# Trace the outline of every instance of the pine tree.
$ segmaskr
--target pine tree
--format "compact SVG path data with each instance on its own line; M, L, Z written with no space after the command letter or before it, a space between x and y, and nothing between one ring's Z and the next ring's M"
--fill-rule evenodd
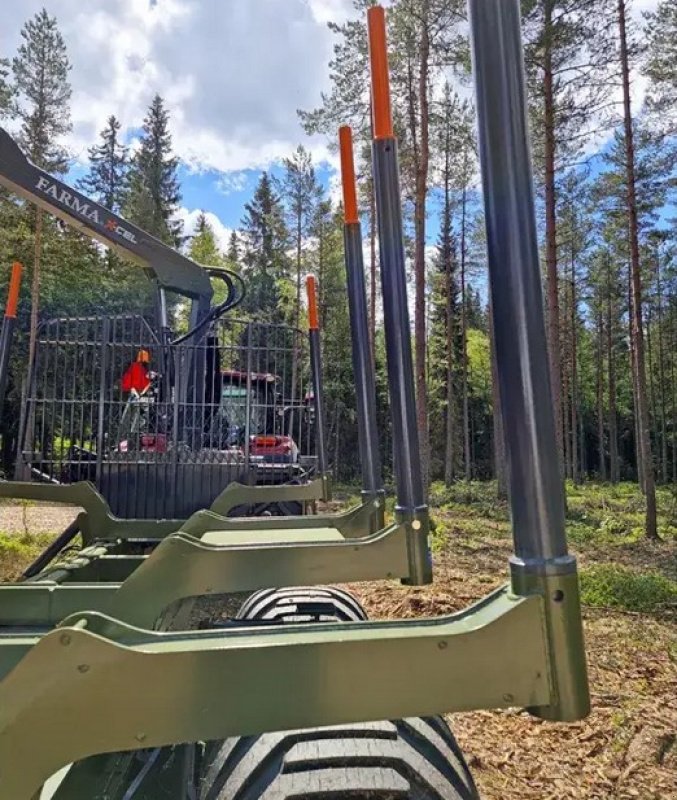
M130 189L126 207L126 216L142 228L175 248L181 244L182 223L175 218L181 198L177 174L179 159L172 155L171 135L169 131L169 114L160 95L154 96L143 124L143 132L138 149L133 159L130 174Z
M625 0L618 0L618 23L623 91L625 164L626 172L626 204L631 272L631 309L632 315L631 340L634 351L634 368L637 398L637 426L643 473L642 487L646 498L645 532L648 538L658 539L655 485L650 437L645 360L642 303L642 282L640 262L639 240L633 121L631 109L630 84L630 69Z
M69 105L71 89L68 77L71 68L63 38L57 26L57 20L43 9L26 23L21 32L22 41L17 56L11 61L16 93L12 111L21 124L19 140L28 157L37 165L50 172L62 173L68 168L67 151L57 140L71 130Z
M561 402L560 323L556 208L557 203L556 186L557 172L577 158L590 135L592 119L604 117L609 103L609 72L612 59L608 25L599 25L599 13L591 14L589 0L522 0L525 36L525 60L530 88L532 129L534 133L534 152L537 169L542 175L544 195L549 364L558 447L561 461L563 452L563 423ZM599 12L608 10L601 6Z
M302 145L299 145L291 158L284 159L285 174L279 184L282 198L286 205L288 226L293 233L295 256L296 276L295 274L296 302L295 327L299 327L301 287L302 258L304 239L308 234L312 222L320 191L311 157Z
M68 75L71 68L63 38L57 26L57 20L43 9L25 24L21 32L22 42L12 64L15 95L12 107L13 114L21 123L19 140L29 158L37 165L50 172L62 173L67 169L67 151L57 140L71 130L69 106L71 91ZM43 212L37 208L34 213L34 252L31 291L31 314L29 340L29 359L33 361L39 313L43 222Z
M10 63L8 59L0 59L0 118L2 118L9 110L13 92L11 84L9 80L10 70Z
M646 14L646 43L644 70L650 82L647 103L653 118L663 132L670 134L677 132L677 0L663 0L654 12Z
M128 173L129 167L128 150L122 143L119 136L121 125L113 114L108 119L105 127L100 133L100 143L92 146L88 150L90 166L88 174L78 182L78 187L87 193L110 210L117 212L125 205L128 189Z

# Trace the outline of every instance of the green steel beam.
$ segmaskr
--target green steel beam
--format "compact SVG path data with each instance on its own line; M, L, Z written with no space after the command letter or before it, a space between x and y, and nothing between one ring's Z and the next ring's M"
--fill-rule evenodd
M27 583L0 585L0 626L5 627L34 625L52 627L71 614L84 609L92 609L106 613L110 610L112 601L120 584L89 584L81 585L74 583L59 584L55 583Z
M316 541L313 529L279 532L278 540L256 541L256 531L248 532L249 542L236 544L235 532L223 532L225 544L211 544L182 533L166 537L117 591L111 613L131 624L151 629L162 611L174 602L183 598L252 590L274 586L308 585L409 577L409 563L407 547L411 522L393 525L375 534L358 539ZM236 535L241 540L246 533L242 531Z
M384 499L380 496L374 496L359 505L342 512L327 514L281 517L234 518L224 516L210 509L197 511L180 527L182 532L198 537L208 531L249 530L263 531L282 528L309 529L320 527L334 527L346 538L362 537L371 532L371 527L374 517L380 523L375 530L380 530L385 527L384 518Z
M543 597L517 597L504 587L468 610L446 618L420 621L355 623L222 632L160 633L133 628L99 614L76 615L29 647L19 665L0 684L0 796L17 800L31 800L43 782L62 766L95 754L281 730L452 711L513 706L548 708L557 702L550 679ZM96 718L97 724L72 724Z

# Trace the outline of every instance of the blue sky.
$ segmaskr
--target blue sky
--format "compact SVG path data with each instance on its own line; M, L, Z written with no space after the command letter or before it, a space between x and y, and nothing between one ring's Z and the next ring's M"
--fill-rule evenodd
M126 140L133 144L152 96L159 91L170 111L174 150L181 159L182 207L180 213L189 234L200 210L204 209L224 245L231 229L237 227L262 169L279 173L281 160L302 143L311 151L322 184L335 186L336 159L324 137L307 138L299 122L296 110L316 107L329 85L328 64L336 38L327 28L328 20L342 21L354 13L351 0L115 0L87 0L86 4L67 0L4 0L0 44L0 57L12 57L17 50L22 24L42 7L57 18L69 52L73 93L71 104L73 130L65 142L73 156L72 181L82 174L88 149L112 112L121 120ZM656 5L657 0L635 0L632 12L636 15ZM640 78L635 83L637 103L644 92ZM434 221L430 233L435 238Z

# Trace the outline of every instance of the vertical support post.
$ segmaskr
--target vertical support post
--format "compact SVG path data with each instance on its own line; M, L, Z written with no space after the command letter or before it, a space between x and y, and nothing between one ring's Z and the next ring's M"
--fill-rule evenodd
M8 294L2 328L0 332L0 416L3 408L9 369L9 357L15 328L22 271L22 264L14 261L11 271Z
M105 420L107 408L106 407L106 393L110 347L110 318L104 316L102 326L102 339L100 347L100 361L99 365L100 373L99 386L98 409L96 444L96 477L98 482L101 478L101 473L103 465L103 457L105 446L105 437L106 429Z
M328 464L326 449L326 432L324 408L324 393L322 375L322 365L319 320L317 301L316 283L314 275L307 275L306 284L308 307L310 365L311 369L315 413L316 446L318 461L318 469L321 477L323 489L323 500L327 501L331 499Z
M352 360L356 394L358 430L358 443L362 474L362 501L378 503L377 512L373 517L375 530L384 527L384 491L376 414L376 397L374 367L369 335L361 224L358 210L351 127L345 125L339 129L339 135L344 214L344 247L351 335Z
M253 355L252 342L252 323L248 321L247 325L246 342L246 384L244 448L245 464L246 473L249 479L251 470L250 457L251 418L252 392L252 359Z
M539 717L564 720L582 718L590 709L575 559L568 554L564 525L564 493L559 471L549 377L527 119L519 0L469 0L470 24L493 317L500 396L504 427L514 548L511 566L513 589L518 594L540 593L544 599L546 628L555 701L550 706L531 709Z
M373 125L373 168L379 239L379 248L384 314L384 324L393 433L397 502L396 511L399 520L406 525L410 574L408 582L416 584L432 581L432 569L429 545L429 520L426 495L423 485L416 418L416 410L403 236L397 145L392 126L384 9L378 5L368 9L369 53L370 57Z

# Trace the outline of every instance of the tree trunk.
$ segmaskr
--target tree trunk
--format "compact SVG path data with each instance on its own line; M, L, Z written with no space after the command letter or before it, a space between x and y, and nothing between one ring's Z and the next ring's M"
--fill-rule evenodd
M563 454L564 478L571 478L571 445L569 421L570 390L569 383L570 356L568 331L565 330L560 342L564 350L563 357L561 360L562 372L561 399L562 427ZM562 312L564 320L567 320L568 312L565 292Z
M446 329L446 407L445 448L445 486L450 487L454 479L454 460L455 456L454 443L454 406L453 383L453 279L452 262L450 257L447 266Z
M470 481L472 470L470 444L470 433L468 383L467 324L466 291L465 271L466 267L466 208L467 204L466 187L464 186L462 196L461 223L461 271L461 347L462 397L463 432L464 452L464 477L466 481Z
M446 409L445 432L445 463L444 474L446 487L451 486L454 478L454 463L455 457L454 432L453 357L454 344L453 329L454 260L453 244L451 238L450 157L450 133L447 126L445 141L444 203L443 218L445 226L443 244L445 258L446 300L445 327L446 339L445 343L446 351Z
M494 471L497 484L497 494L500 499L507 498L507 486L505 464L505 452L503 424L500 401L495 342L493 322L493 315L491 305L491 297L489 294L489 328L491 367L492 390L493 425L494 461Z
M603 323L601 310L598 315L597 326L598 330L597 345L597 412L598 434L599 472L599 479L603 482L607 480L605 451L604 442L604 385L603 362Z
M635 343L633 333L633 313L632 280L630 268L628 270L628 307L629 311L628 324L628 335L631 369L631 379L633 407L634 442L638 484L644 493L644 470L641 450L640 445L638 399L637 384L636 351Z
M648 538L658 538L656 499L649 431L642 317L642 294L635 178L633 127L631 112L630 82L626 28L626 15L625 0L618 0L620 49L623 89L625 146L627 187L627 203L630 245L633 304L632 306L633 336L636 350L637 392L639 419L640 449L644 466L644 487L646 498L646 534Z
M544 150L545 174L544 173L545 207L548 323L549 366L558 450L561 470L563 469L563 440L561 398L560 320L559 310L556 223L555 162L555 121L552 43L552 28L553 6L552 0L544 0L544 46L543 61L544 131L545 135Z
M657 254L656 265L657 296L658 334L658 359L660 388L661 420L661 469L662 483L668 484L667 428L666 421L665 370L665 355L663 343L664 327L661 273L660 259Z
M574 483L580 483L578 456L578 402L577 333L577 307L576 274L576 255L573 245L573 237L572 239L571 286L571 317L570 321L571 327L571 435L572 439L571 450L571 476Z
M609 438L609 475L611 483L616 483L620 480L618 457L616 391L616 378L614 332L614 321L612 309L611 264L608 255L606 262L607 270L607 351L608 385Z
M41 268L42 242L43 222L43 211L36 208L35 213L34 256L31 290L31 308L29 328L29 365L33 364L35 355L37 339L37 334L39 319Z
M414 325L416 390L417 396L417 422L422 473L424 486L427 486L429 479L429 455L427 409L426 342L426 269L425 256L426 234L426 206L428 186L429 152L429 60L430 50L428 13L429 9L428 0L422 0L421 9L421 24L419 50L419 70L417 91L419 116L419 137L418 148L414 147L416 163L415 175L414 225L415 320ZM411 120L412 132L416 131L415 114Z
M670 369L670 395L672 399L671 408L672 442L672 481L677 484L677 383L675 377L675 355L677 347L677 337L676 333L677 319L673 309L671 315L671 346L670 350L671 354Z

